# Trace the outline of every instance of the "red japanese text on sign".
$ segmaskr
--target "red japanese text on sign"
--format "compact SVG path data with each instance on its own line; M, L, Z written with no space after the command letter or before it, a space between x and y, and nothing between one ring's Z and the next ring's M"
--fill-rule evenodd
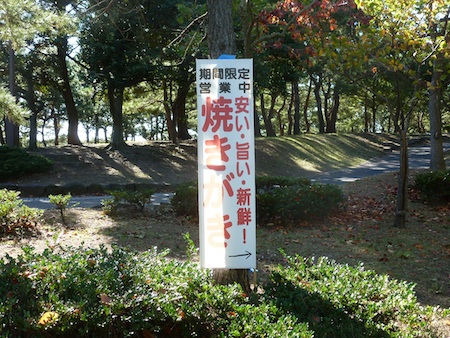
M199 201L201 262L203 267L218 268L248 268L256 266L255 203L254 158L252 85L252 60L197 60L198 127L199 177Z

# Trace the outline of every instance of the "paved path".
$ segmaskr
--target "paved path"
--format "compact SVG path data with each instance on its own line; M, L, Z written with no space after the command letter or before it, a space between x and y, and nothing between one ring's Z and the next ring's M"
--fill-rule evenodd
M355 181L362 178L399 170L399 151L394 151L382 157L369 161L357 167L339 170L326 173L320 174L310 179L314 182L333 184L342 184ZM409 163L410 169L427 169L430 165L430 146L415 146L409 148ZM101 201L110 197L108 196L73 196L71 200L70 207L88 208L102 208ZM45 209L54 208L47 198L43 197L37 198L23 198L24 204L36 208ZM152 196L151 202L155 205L166 204L170 202L170 198L174 195L171 193L158 193ZM444 151L450 151L450 143L444 143Z
M82 208L102 208L102 201L111 197L112 196L105 195L103 196L73 196L69 204L69 207ZM30 207L42 209L48 209L55 208L55 206L49 202L49 199L45 197L36 197L34 198L22 198L24 204ZM151 201L153 205L167 204L170 203L170 199L173 195L173 193L158 193L152 196Z
M342 184L355 181L365 177L374 176L380 174L399 170L400 166L400 151L394 151L382 157L371 160L356 167L350 168L319 174L311 179L313 182L336 184ZM426 169L430 168L430 146L409 146L409 169ZM450 143L444 143L444 152L450 150Z

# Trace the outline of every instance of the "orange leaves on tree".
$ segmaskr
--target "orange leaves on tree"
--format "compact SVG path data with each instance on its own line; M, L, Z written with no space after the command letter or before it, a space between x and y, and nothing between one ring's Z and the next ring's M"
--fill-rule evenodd
M309 65L317 55L337 57L335 50L342 50L345 40L341 37L349 32L349 28L355 27L355 23L368 19L363 12L356 8L354 0L346 0L334 1L326 0L316 1L310 5L306 5L300 1L290 0L280 1L275 9L268 11L262 11L259 16L259 27L267 36L267 40L261 39L261 44L257 47L270 52L271 48L284 51L286 59L293 59L302 60L304 65ZM322 49L322 53L315 51Z

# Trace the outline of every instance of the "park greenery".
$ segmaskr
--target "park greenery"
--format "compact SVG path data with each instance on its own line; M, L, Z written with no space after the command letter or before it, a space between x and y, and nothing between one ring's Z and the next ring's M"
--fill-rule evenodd
M260 226L267 224L274 225L276 224L285 226L297 224L307 220L312 221L322 220L343 206L345 198L341 189L336 185L313 183L310 180L303 178L279 177L267 176L256 176L256 206L258 223ZM198 182L186 182L176 187L174 196L171 201L173 207L176 213L181 216L188 216L194 219L198 219Z
M0 261L0 320L3 337L70 337L75 336L116 337L193 337L315 337L440 337L432 323L446 313L437 307L423 306L417 302L413 284L400 281L364 268L362 264L356 267L339 264L327 258L286 257L287 264L274 269L268 282L261 285L250 294L245 294L239 285L224 286L214 283L208 270L200 269L194 261L180 261L166 257L167 252L158 252L156 248L139 253L116 247L109 250L104 247L97 249L81 247L56 250L50 246L44 252L38 253L26 246L18 257L7 256ZM187 236L187 257L194 257L197 251Z
M9 336L59 337L82 336L108 337L113 336L133 337L142 336L259 337L269 334L274 337L439 337L440 333L434 323L449 315L448 310L421 304L417 301L413 283L394 279L385 274L365 269L363 265L345 265L323 257L285 256L285 262L271 272L270 277L259 284L253 293L245 294L239 285L223 286L215 284L209 272L198 268L196 246L187 238L187 260L169 259L167 251L149 250L138 252L116 247L112 249L84 247L61 248L50 243L45 251L38 252L27 246L19 256L5 257L0 261L0 297L2 334ZM265 176L257 178L258 196L281 192L286 189L307 187L307 199L321 201L321 189L327 189L336 200L323 200L319 211L293 198L278 201L273 209L282 208L286 202L299 213L322 215L323 211L339 206L339 187L316 185L303 178ZM17 191L0 190L1 209L2 237L17 238L38 233L42 214L37 210L24 207ZM140 201L147 203L150 192L112 192L112 196L121 207L114 211L128 215L141 211ZM174 209L186 207L197 212L196 183L187 183L178 187L172 203ZM425 195L435 186L444 185L448 182L447 173L419 179ZM277 212L270 223L287 230L294 225L288 214L282 219ZM55 195L55 206L60 200L67 209L67 195ZM442 178L440 184L435 177Z
M2 181L13 178L17 178L29 174L49 171L52 166L52 162L44 156L36 155L31 155L22 149L14 148L6 146L0 146L0 154L1 158L0 167L0 180Z
M249 293L238 284L222 286L215 283L210 273L199 268L196 262L167 259L167 252L152 251L136 252L121 248L68 248L57 250L50 247L40 254L28 246L19 257L7 256L0 261L0 329L4 337L67 337L71 336L116 337L194 336L205 337L440 337L433 322L449 315L448 310L419 304L414 293L414 285L359 267L343 265L326 258L285 257L286 263L271 271L270 280ZM40 157L29 157L19 146L35 149L41 146L106 141L113 150L125 147L130 139L169 140L174 143L196 136L195 59L213 56L207 43L208 13L218 1L180 0L155 1L145 0L0 0L0 65L0 143L11 147L1 147L0 179L49 170L52 162ZM230 0L237 56L254 59L255 137L291 136L306 133L385 132L398 134L401 147L401 165L396 214L399 226L405 225L405 201L407 193L407 138L412 132L430 136L432 173L416 175L417 187L431 203L448 198L449 171L445 171L442 132L449 131L450 11L446 0L282 0ZM289 226L302 219L325 214L343 206L343 195L339 188L286 177L259 178L257 209L262 223ZM24 206L19 192L4 189L0 191L0 237L32 235L37 232L42 212ZM142 211L154 191L134 192L111 191L113 199L104 203L107 212L116 211L123 202ZM196 218L196 185L192 182L179 187L172 203L178 213ZM59 209L63 224L71 194L49 196ZM188 241L188 257L195 256L194 245Z
M124 141L136 138L181 140L191 138L195 133L195 58L208 58L208 47L206 42L207 10L206 1L174 0L157 3L146 0L119 1L93 0L29 0L25 1L1 0L2 18L7 23L0 28L0 34L4 43L0 60L4 70L0 79L26 109L26 122L15 119L13 103L2 95L1 103L9 108L1 111L2 116L20 123L21 143L31 148L41 144L80 144L79 125L84 126L83 139L90 141L106 140L114 147L124 146ZM255 131L256 136L294 135L305 132L429 132L440 148L442 128L448 128L449 72L448 22L449 14L445 1L349 1L315 0L274 2L261 0L237 1L233 1L233 18L238 57L250 57L254 59L256 113L258 124ZM442 169L442 159L437 149L435 169ZM5 131L2 126L0 143L5 143ZM63 136L62 125L67 126Z
M265 293L245 295L238 285L227 287L213 284L208 272L198 269L197 265L189 262L182 263L166 258L155 250L138 254L115 247L111 253L105 249L70 248L58 255L49 250L39 254L25 248L24 254L0 265L1 293L8 296L1 304L2 335L11 336L57 337L82 336L108 337L112 335L123 337L155 336L202 337L259 337L263 336L278 337L433 337L433 331L423 319L435 317L434 309L418 306L411 285L365 270L363 266L355 268L340 265L326 259L316 261L297 257L288 257L291 264L289 268L280 268L275 271Z
M86 142L100 140L100 131L112 149L126 147L126 140L145 139L168 139L175 143L196 136L195 59L217 57L226 52L253 59L254 68L255 136L272 136L295 135L306 132L330 133L343 132L395 132L401 141L400 174L395 225L404 228L408 179L407 139L410 132L429 133L432 170L445 170L442 132L448 129L449 20L450 12L445 1L323 0L248 1L228 0L224 2L184 0L169 0L161 4L146 0L56 0L29 0L21 2L1 0L2 16L5 23L0 29L4 43L0 60L4 65L0 81L8 85L12 96L26 107L27 113L19 108L6 91L0 96L5 108L1 115L5 123L0 132L0 143L12 146L26 145L31 149L50 143L81 144L78 126L83 124ZM62 138L61 125L67 125L67 135ZM26 123L17 120L22 114L26 115ZM48 127L52 128L51 136L47 135Z

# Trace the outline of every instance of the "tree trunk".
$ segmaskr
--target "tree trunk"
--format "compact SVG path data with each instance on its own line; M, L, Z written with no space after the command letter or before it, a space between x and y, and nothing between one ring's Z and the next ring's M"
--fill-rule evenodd
M300 98L298 86L298 81L294 81L292 84L292 88L294 107L294 115L293 134L295 135L299 135L300 133Z
M430 139L431 161L430 169L434 170L445 170L446 167L443 149L442 129L441 100L441 78L443 70L443 56L437 53L437 57L434 62L430 88L429 89L429 104L428 106L430 122Z
M236 55L236 44L233 24L232 15L232 9L233 5L232 0L223 0L219 1L215 0L207 0L208 16L208 45L210 56L213 60L224 54L229 54Z
M252 43L252 29L254 25L254 16L252 6L252 2L248 0L240 0L239 11L240 9L240 15L242 27L242 32L244 47L244 58L251 58L253 54Z
M318 81L314 81L313 79L315 86L314 90L315 100L316 98L317 113L319 125L319 133L324 133L325 131L325 123L323 113L322 102L320 94L320 89L322 80L321 79Z
M207 0L208 16L208 44L210 56L213 60L223 54L236 54L236 44L232 16L233 0ZM226 284L233 282L239 283L245 292L250 291L248 272L247 270L216 269L214 272L214 276L217 283Z
M58 67L60 75L62 82L62 89L61 87L62 94L66 107L68 119L68 144L82 145L78 135L78 113L70 84L69 74L67 66L66 58L67 54L67 37L61 37L56 44L57 50L57 57Z
M369 107L368 109L369 101L367 92L364 96L364 114L363 112L364 118L364 132L367 133L369 132L370 128L370 122Z
M5 124L6 144L11 147L20 147L19 132L19 126L10 120L6 116L5 120ZM12 96L16 97L16 90L15 57L15 53L11 43L9 43L9 85L10 91Z
M284 132L285 126L283 125L282 118L281 114L284 109L286 102L286 97L283 98L283 103L279 110L275 110L276 96L273 101L273 107L271 107L271 110L273 110L277 116L278 125L279 129L280 136L284 136Z
M172 109L173 113L177 118L177 133L178 139L183 140L188 140L192 138L188 131L186 109L186 98L189 90L190 82L183 82L178 89L176 97L172 105Z
M293 135L294 119L292 113L292 111L294 103L294 90L293 88L294 84L292 81L291 86L292 90L291 92L288 109L287 110L287 117L288 121L287 134L289 135Z
M112 116L113 124L113 129L112 136L110 144L111 148L118 149L127 145L124 140L123 119L123 99L124 87L116 87L109 81L108 88L108 95L110 110Z
M308 133L309 133L311 128L311 124L309 121L307 112L308 112L310 98L312 90L312 81L310 80L309 82L307 95L305 101L303 110L303 114L305 123L305 128L306 128L305 132Z
M41 130L41 135L42 137L41 142L43 143L44 147L47 147L47 144L45 138L45 131L46 119L44 119L42 123Z
M3 123L0 123L0 145L4 145L6 143L3 133ZM0 121L3 122L4 122L4 120Z
M254 134L255 138L260 137L262 137L260 122L256 107L256 100L253 100L254 122ZM254 96L255 98L255 95Z
M420 134L424 134L426 132L424 123L424 119L425 113L422 111L418 113L417 120L417 124L416 129L417 127L417 132Z
M86 143L89 143L90 141L90 130L89 125L85 124L84 126L86 134Z
M36 105L36 99L35 95L33 77L32 78L33 72L33 67L31 64L30 69L27 69L24 75L27 86L25 95L28 106L31 112L30 119L30 129L29 142L28 149L32 150L37 148L37 115L38 113Z
M177 135L176 131L174 118L172 118L172 112L173 112L170 107L169 100L169 92L168 94L169 89L168 89L166 81L163 81L162 86L163 84L163 105L165 113L165 115L167 123L167 128L169 136L169 141L170 139L173 143L177 143Z
M404 124L404 114L402 113L402 109L403 105L401 101L401 91L400 82L398 78L398 74L396 73L395 83L396 93L396 101L395 112L393 116L392 115L394 127L394 133L402 133L404 129L405 131Z
M326 133L336 133L336 126L337 118L340 102L340 98L339 89L338 85L336 85L333 92L333 104L328 118L327 119Z
M407 194L409 165L408 160L408 152L407 131L403 129L400 134L400 169L398 178L398 182L397 203L394 224L394 226L404 228L406 225Z
M99 120L98 115L95 115L94 120L95 131L94 142L96 145L99 141Z
M244 269L228 269L230 270L222 269L215 269L213 272L213 277L216 283L222 285L228 285L237 282L242 286L243 290L248 296L251 292L250 284L248 280L248 270ZM244 283L239 282L244 280Z
M265 108L264 98L264 94L262 92L260 95L260 101L261 101L260 105L263 118L266 131L266 136L269 137L276 137L275 129L274 128L271 119L270 112L270 108L268 114Z
M55 134L54 144L55 146L59 145L59 141L60 123L60 117L56 114L55 113L53 118L54 136Z
M375 99L375 95L373 95L372 100L372 132L375 133L376 133L376 122L377 108Z
M369 132L369 127L370 121L368 109L367 104L368 104L367 100L365 100L364 109L364 132L367 133Z

